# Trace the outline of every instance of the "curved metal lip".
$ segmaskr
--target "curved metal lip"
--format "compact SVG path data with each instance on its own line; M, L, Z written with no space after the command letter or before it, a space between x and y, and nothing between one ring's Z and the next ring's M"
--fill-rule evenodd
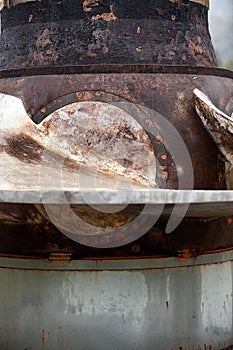
M209 265L227 263L225 262L233 261L233 250L210 253L187 259L182 259L174 257L164 257L138 258L130 259L126 258L96 259L85 259L65 261L51 261L47 259L39 259L27 257L28 258L10 257L0 257L0 269L4 269L31 270L62 271L119 271L126 270L130 271L145 270L152 270L189 268L191 267L196 268Z
M0 79L4 79L21 77L36 76L63 75L88 74L158 74L178 74L199 75L203 75L216 76L233 79L233 71L221 68L214 67L190 66L176 66L168 65L146 64L95 64L91 65L62 66L48 66L32 68L16 68L9 70L0 70Z
M16 189L5 184L0 187L0 203L12 203L39 204L43 203L43 198L46 198L46 204L62 204L65 196L68 204L88 204L84 201L87 195L91 204L95 205L102 204L99 198L104 198L109 205L118 204L149 204L153 205L178 204L198 204L211 203L216 204L227 203L233 203L233 190L178 190L145 188L141 188L138 186L132 186L130 189L126 187L119 190L118 189L100 188L71 188L67 187L57 188L56 187L52 188L41 187L21 188Z
M193 219L213 220L217 218L226 218L226 224L228 219L230 223L232 222L233 204L233 191L221 191L215 190L211 191L201 190L177 190L155 189L139 189L137 188L129 190L125 189L121 190L95 189L63 189L36 188L20 189L10 189L1 185L0 190L0 203L6 203L29 204L64 205L65 202L68 205L93 205L97 206L104 203L100 200L104 198L105 205L113 205L117 207L120 205L131 206L146 205L151 208L147 215L153 216L162 209L163 215L167 217L171 212L173 205L180 209L184 205L188 208L184 216L189 219Z

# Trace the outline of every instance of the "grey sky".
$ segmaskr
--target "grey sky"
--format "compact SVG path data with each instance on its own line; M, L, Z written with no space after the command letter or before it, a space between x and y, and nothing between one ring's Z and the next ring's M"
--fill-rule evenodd
M212 38L213 43L216 51L221 60L224 64L233 59L233 0L210 0L210 9L209 14L210 30Z

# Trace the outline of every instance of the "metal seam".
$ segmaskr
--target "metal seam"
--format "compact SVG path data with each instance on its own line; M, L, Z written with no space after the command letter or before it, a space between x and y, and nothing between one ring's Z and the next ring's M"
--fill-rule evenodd
M21 77L38 76L45 75L43 76L54 75L60 75L89 74L180 74L217 76L226 78L233 79L233 71L221 68L213 67L207 67L199 66L193 67L185 66L153 65L146 64L142 65L138 64L107 64L105 65L85 65L58 66L48 67L48 66L33 68L17 68L9 70L0 70L0 79L17 78Z

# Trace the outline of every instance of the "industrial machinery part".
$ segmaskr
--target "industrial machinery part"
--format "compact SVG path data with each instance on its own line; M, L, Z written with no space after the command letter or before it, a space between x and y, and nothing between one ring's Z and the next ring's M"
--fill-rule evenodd
M148 0L144 1L94 0L43 0L39 1L10 1L1 3L2 28L0 46L0 277L4 284L0 293L2 322L0 328L0 348L5 349L37 349L52 350L77 348L94 350L103 348L134 349L170 349L219 350L230 348L233 344L232 325L233 191L226 191L225 160L203 125L195 110L192 90L196 88L204 92L223 113L230 115L232 111L233 72L217 68L217 63L208 28L208 0ZM74 216L80 219L77 225Z

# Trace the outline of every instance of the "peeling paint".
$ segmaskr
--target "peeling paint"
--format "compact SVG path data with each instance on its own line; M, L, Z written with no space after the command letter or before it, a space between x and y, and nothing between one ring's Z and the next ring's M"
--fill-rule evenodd
M97 0L85 0L83 3L83 9L85 12L89 12L92 11L93 7L99 6L99 1Z
M101 19L102 19L107 22L109 22L117 19L117 18L114 14L113 12L109 12L111 13L107 13L99 14L94 16L93 15L91 19L95 21Z
M201 309L202 319L202 326L206 331L207 336L210 332L215 334L216 339L223 335L232 335L233 333L232 316L233 302L232 298L227 298L226 294L227 295L231 295L232 291L232 266L231 262L219 266L217 270L215 266L211 266L201 267L202 283L202 305ZM216 283L217 279L221 280L221 283ZM221 299L222 303L214 302ZM222 276L227 276L227 278L223 278Z
M110 313L113 319L118 318L123 321L124 324L132 324L138 328L142 328L144 323L146 309L148 302L148 291L144 275L139 272L133 272L123 271L119 272L115 271L115 272L90 273L86 276L85 283L80 283L78 276L74 273L69 274L69 278L64 280L62 293L63 297L66 301L66 306L65 310L66 314L85 315L93 317L100 317Z

